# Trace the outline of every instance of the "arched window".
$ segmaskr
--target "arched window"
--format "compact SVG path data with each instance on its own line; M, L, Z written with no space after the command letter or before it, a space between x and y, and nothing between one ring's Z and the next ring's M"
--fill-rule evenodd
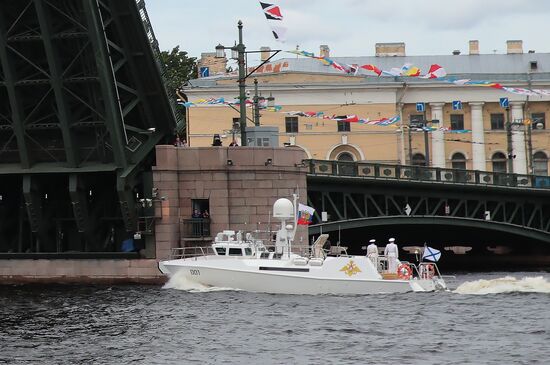
M503 153L499 152L496 153L492 155L492 162L493 172L497 172L501 173L503 172L507 172L507 162L506 157Z
M338 161L349 161L353 162L354 160L353 156L348 152L344 152L340 154L339 154L337 158Z
M419 153L415 154L414 154L412 158L412 165L417 166L426 166L425 156L423 154Z
M350 162L354 162L354 159L352 154L348 152L342 152L337 156L337 160L343 163L338 163L338 175L351 176L355 176L356 174L356 165L354 164L348 163Z
M536 152L533 156L533 173L534 175L543 176L548 176L548 159L547 155L543 152L538 151L540 152Z
M463 153L458 152L453 154L451 160L453 170L454 169L466 169L466 159Z

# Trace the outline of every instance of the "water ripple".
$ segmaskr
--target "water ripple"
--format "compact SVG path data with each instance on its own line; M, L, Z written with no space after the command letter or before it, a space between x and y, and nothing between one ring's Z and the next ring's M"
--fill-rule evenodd
M544 364L550 355L547 345L550 341L548 294L521 290L474 295L455 292L338 297L329 295L308 296L258 294L239 291L190 291L147 286L8 286L0 289L0 364L257 364L409 364ZM458 275L455 288L475 287L476 282L487 288L487 281L501 286L511 274ZM550 274L514 274L513 285L525 286L548 283Z

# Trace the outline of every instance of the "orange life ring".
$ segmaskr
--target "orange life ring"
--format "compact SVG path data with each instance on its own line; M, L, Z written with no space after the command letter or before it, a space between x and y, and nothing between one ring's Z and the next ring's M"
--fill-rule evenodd
M400 279L404 280L408 280L410 279L412 275L412 271L411 267L407 264L400 264L398 268L397 269L397 274Z

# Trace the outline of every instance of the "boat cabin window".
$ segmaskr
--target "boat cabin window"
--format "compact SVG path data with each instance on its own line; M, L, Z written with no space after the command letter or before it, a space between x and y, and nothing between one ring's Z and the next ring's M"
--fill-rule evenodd
M229 256L242 256L242 252L241 248L229 248Z
M216 247L216 251L218 255L226 255L226 248L224 247Z
M269 258L269 254L271 253L267 252L262 252L260 256L262 258L268 259Z
M252 254L252 249L250 248L245 248L245 255L247 256L251 256Z

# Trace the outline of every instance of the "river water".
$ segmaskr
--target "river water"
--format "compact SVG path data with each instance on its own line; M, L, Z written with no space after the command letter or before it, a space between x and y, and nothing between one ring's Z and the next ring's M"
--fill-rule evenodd
M449 292L359 296L310 296L257 294L238 291L197 288L191 289L183 282L169 282L170 289L154 286L0 286L0 364L340 364L550 364L550 273L485 273L480 274L457 274L454 280L447 280L453 290Z

